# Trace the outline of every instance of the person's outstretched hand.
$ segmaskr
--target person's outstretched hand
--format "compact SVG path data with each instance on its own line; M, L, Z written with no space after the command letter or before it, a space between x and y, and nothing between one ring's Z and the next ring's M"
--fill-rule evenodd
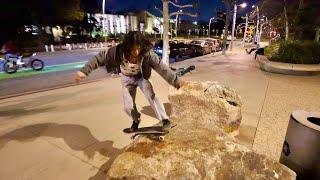
M76 76L75 74L75 79L77 83L83 80L87 77L87 75L80 71L77 71Z

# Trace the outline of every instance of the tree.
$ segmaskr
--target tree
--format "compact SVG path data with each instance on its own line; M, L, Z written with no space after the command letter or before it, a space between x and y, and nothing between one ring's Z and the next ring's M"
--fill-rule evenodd
M3 0L0 7L0 20L5 28L1 28L0 33L9 39L14 40L17 38L18 34L17 30L24 25L37 25L39 41L41 41L42 31L42 27L45 26L68 25L68 24L84 22L83 21L85 17L85 13L80 7L80 0L70 0L66 1L62 0L31 0L27 1L13 0Z
M193 14L186 12L174 12L169 14L169 4L171 4L176 7L179 8L188 8L195 7L199 6L197 4L179 5L169 0L162 0L163 8L161 12L163 15L163 54L162 59L168 66L169 64L169 21L170 17L179 14L184 14L190 16L195 17L199 16L197 14ZM176 1L177 3L177 0Z
M288 40L289 38L289 22L288 17L286 0L283 0L284 4L283 9L284 7L284 11L285 23L285 40Z
M281 1L277 0L263 0L261 7L261 12L266 15L271 19L272 25L276 27L281 30L282 28L285 35L285 40L292 39L314 39L315 35L318 31L317 32L317 27L319 27L319 21L320 13L317 7L320 7L320 2L312 0L285 0Z
M231 16L234 3L235 3L234 0L222 0L223 4L224 2L225 8L225 21L224 19L225 25L225 29L223 39L223 49L222 54L225 55L226 53L227 39L229 26L230 22L230 18Z

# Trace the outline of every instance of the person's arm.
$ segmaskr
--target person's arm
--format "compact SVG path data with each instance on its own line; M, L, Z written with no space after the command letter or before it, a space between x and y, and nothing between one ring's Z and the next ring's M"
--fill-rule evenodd
M89 60L81 70L77 71L77 72L75 75L75 80L78 82L85 79L90 73L92 71L96 69L100 66L105 66L110 58L110 51L109 51L111 48L110 49L99 52L98 54Z
M150 54L149 59L150 57L149 62L150 66L160 75L171 85L177 88L178 90L182 85L183 81L177 76L175 72L174 72L160 59L159 59L158 55L152 51L148 54Z
M109 49L100 52L88 61L85 65L80 71L86 75L88 76L92 71L96 69L100 66L105 66L107 64L109 57L108 59L108 55Z

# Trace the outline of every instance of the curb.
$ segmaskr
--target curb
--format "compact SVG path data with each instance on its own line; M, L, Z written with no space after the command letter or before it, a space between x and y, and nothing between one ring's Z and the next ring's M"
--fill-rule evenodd
M303 76L310 76L320 74L320 64L311 65L309 64L293 64L287 63L273 62L268 60L266 56L259 55L257 56L260 69L261 69L267 72L282 74L290 75Z
M106 78L99 78L101 79L90 80L83 82L79 83L75 83L60 85L53 87L46 88L37 90L31 91L20 93L0 97L0 100L4 100L5 99L17 97L27 95L43 92L59 89L70 87L77 86L101 81Z

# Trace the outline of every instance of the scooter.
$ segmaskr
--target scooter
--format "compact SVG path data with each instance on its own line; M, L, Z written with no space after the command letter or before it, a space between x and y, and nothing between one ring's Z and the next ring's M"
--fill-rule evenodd
M36 53L32 53L32 54L24 56L11 56L6 57L3 59L5 62L3 65L3 69L6 73L11 74L17 72L18 69L20 68L24 68L31 67L33 70L38 71L42 70L44 67L44 63L42 60L34 58L35 55L36 57Z

